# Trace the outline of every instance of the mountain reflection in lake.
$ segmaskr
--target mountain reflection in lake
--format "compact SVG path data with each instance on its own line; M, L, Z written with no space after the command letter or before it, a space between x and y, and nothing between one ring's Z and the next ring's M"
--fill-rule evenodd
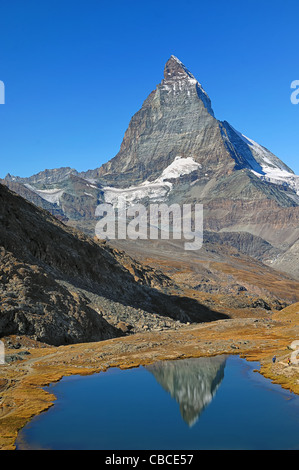
M148 366L123 370L112 368L103 373L86 376L64 377L61 381L46 388L57 397L53 407L35 418L20 432L16 443L17 449L90 450L154 450L165 449L169 450L250 449L299 449L299 397L281 388L254 371L260 364L229 355L207 358L185 359L174 361L164 361Z
M203 410L212 400L220 384L224 377L224 371L226 360L226 356L219 356L210 358L193 358L176 361L162 361L145 367L148 371L152 373L157 381L179 404L181 415L185 422L190 426L194 425Z

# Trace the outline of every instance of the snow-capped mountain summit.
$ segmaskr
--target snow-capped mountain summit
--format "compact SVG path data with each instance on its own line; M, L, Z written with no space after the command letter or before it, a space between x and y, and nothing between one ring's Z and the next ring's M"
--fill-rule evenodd
M198 96L204 104L206 108L213 117L214 113L211 106L211 101L209 97L201 85L192 74L178 58L172 55L165 65L164 74L164 78L161 83L161 88L166 89L168 93L171 93L175 94L180 92L185 91L190 98L195 92Z
M108 182L110 186L127 188L150 181L159 181L164 171L179 158L195 161L201 170L201 177L227 173L231 171L246 168L253 171L257 177L265 176L264 181L269 177L269 182L289 185L291 191L297 192L296 178L291 169L269 151L237 131L228 123L219 121L215 118L210 98L200 83L178 58L172 55L165 65L164 72L164 77L161 82L145 101L141 109L133 116L126 132L119 152L114 158L91 174Z
M69 219L72 224L90 233L95 230L95 207L102 202L115 203L119 195L125 196L129 204L141 202L146 205L152 202L181 203L199 202L204 205L204 223L206 230L218 232L246 232L262 238L275 246L284 250L297 241L299 234L299 179L288 166L270 151L235 129L226 121L217 120L212 109L211 100L201 84L181 61L173 55L165 63L163 79L145 100L142 106L131 119L117 155L99 168L79 173L72 169L48 170L28 179L8 176L4 182L15 191L48 209L52 203L53 212Z
M50 202L59 202L62 192L53 183L60 183L72 175L91 181L101 183L110 193L112 188L120 188L127 190L141 186L140 191L150 184L163 184L172 179L176 179L187 174L203 179L231 173L235 170L248 169L262 181L284 186L290 189L290 198L295 200L298 193L298 178L290 168L268 150L236 130L227 121L221 122L215 118L210 98L200 83L181 61L172 54L164 68L164 77L153 92L148 96L140 110L133 116L126 132L119 152L114 158L100 167L80 174L74 169L66 168L42 171L38 175L28 178L21 178L8 175L6 181L24 184Z

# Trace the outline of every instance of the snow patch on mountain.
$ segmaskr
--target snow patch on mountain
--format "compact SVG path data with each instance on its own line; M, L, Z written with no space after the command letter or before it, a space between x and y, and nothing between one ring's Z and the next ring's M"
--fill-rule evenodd
M152 183L144 183L138 186L134 186L122 189L111 187L103 187L104 193L105 202L113 205L114 206L118 204L118 198L124 198L129 205L138 203L145 198L149 198L152 202L156 202L161 201L167 196L172 187L171 183Z
M262 166L271 167L282 170L291 174L294 174L290 168L286 165L277 157L274 154L264 147L242 134L239 134L245 142L250 148L255 158Z
M173 162L163 171L161 175L155 182L162 182L169 179L175 178L175 179L192 172L201 168L200 164L194 161L193 157L188 157L184 158L178 155Z
M244 139L250 146L253 154L255 158L261 166L262 170L261 172L253 170L251 171L261 179L266 182L283 185L293 190L299 197L299 176L295 175L291 169L280 160L273 154L265 148L246 136L242 135Z
M245 143L250 152L243 152L239 145L235 143L235 145L239 151L245 155L246 160L252 172L263 181L284 186L295 192L294 197L289 195L298 202L299 190L299 176L295 175L293 171L269 150L243 134L242 134L232 127L229 123L225 123L227 129L232 129L237 136Z
M165 168L160 177L153 181L145 181L139 185L121 189L112 187L103 187L105 202L113 205L113 206L117 205L119 196L125 198L128 204L135 204L146 198L151 200L151 202L159 202L164 200L172 189L173 185L169 180L179 178L201 168L200 164L194 161L195 160L191 157L184 158L178 155L173 162L169 166Z
M26 187L37 194L45 200L53 204L55 204L59 205L59 202L62 195L64 191L60 189L55 189L39 190L35 188L29 184L25 184Z
M282 185L291 189L299 196L299 176L293 174L285 170L277 168L272 166L262 165L263 170L263 174L257 172L253 170L251 171L262 180L270 183Z

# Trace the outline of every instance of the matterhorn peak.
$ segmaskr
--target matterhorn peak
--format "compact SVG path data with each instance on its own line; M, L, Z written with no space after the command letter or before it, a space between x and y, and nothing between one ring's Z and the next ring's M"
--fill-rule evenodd
M195 78L185 66L176 56L172 55L166 63L164 70L164 79L167 80L172 79L176 79L189 78L195 80Z
M172 55L165 64L164 73L164 78L161 84L164 90L167 90L167 92L173 92L175 95L179 92L187 92L188 97L194 96L200 99L210 114L214 117L214 114L211 106L211 102L209 97L201 85L194 76L180 60L176 56Z

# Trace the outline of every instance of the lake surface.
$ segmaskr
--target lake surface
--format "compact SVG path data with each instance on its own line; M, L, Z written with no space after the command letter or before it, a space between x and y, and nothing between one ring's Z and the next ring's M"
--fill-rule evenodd
M94 450L154 450L267 449L299 449L299 397L270 382L253 369L259 369L259 363L249 362L236 356L219 356L212 358L199 358L171 361L163 361L150 366L126 370L110 369L106 372L87 376L64 377L61 381L46 388L58 398L49 410L34 418L20 433L16 443L17 449Z

